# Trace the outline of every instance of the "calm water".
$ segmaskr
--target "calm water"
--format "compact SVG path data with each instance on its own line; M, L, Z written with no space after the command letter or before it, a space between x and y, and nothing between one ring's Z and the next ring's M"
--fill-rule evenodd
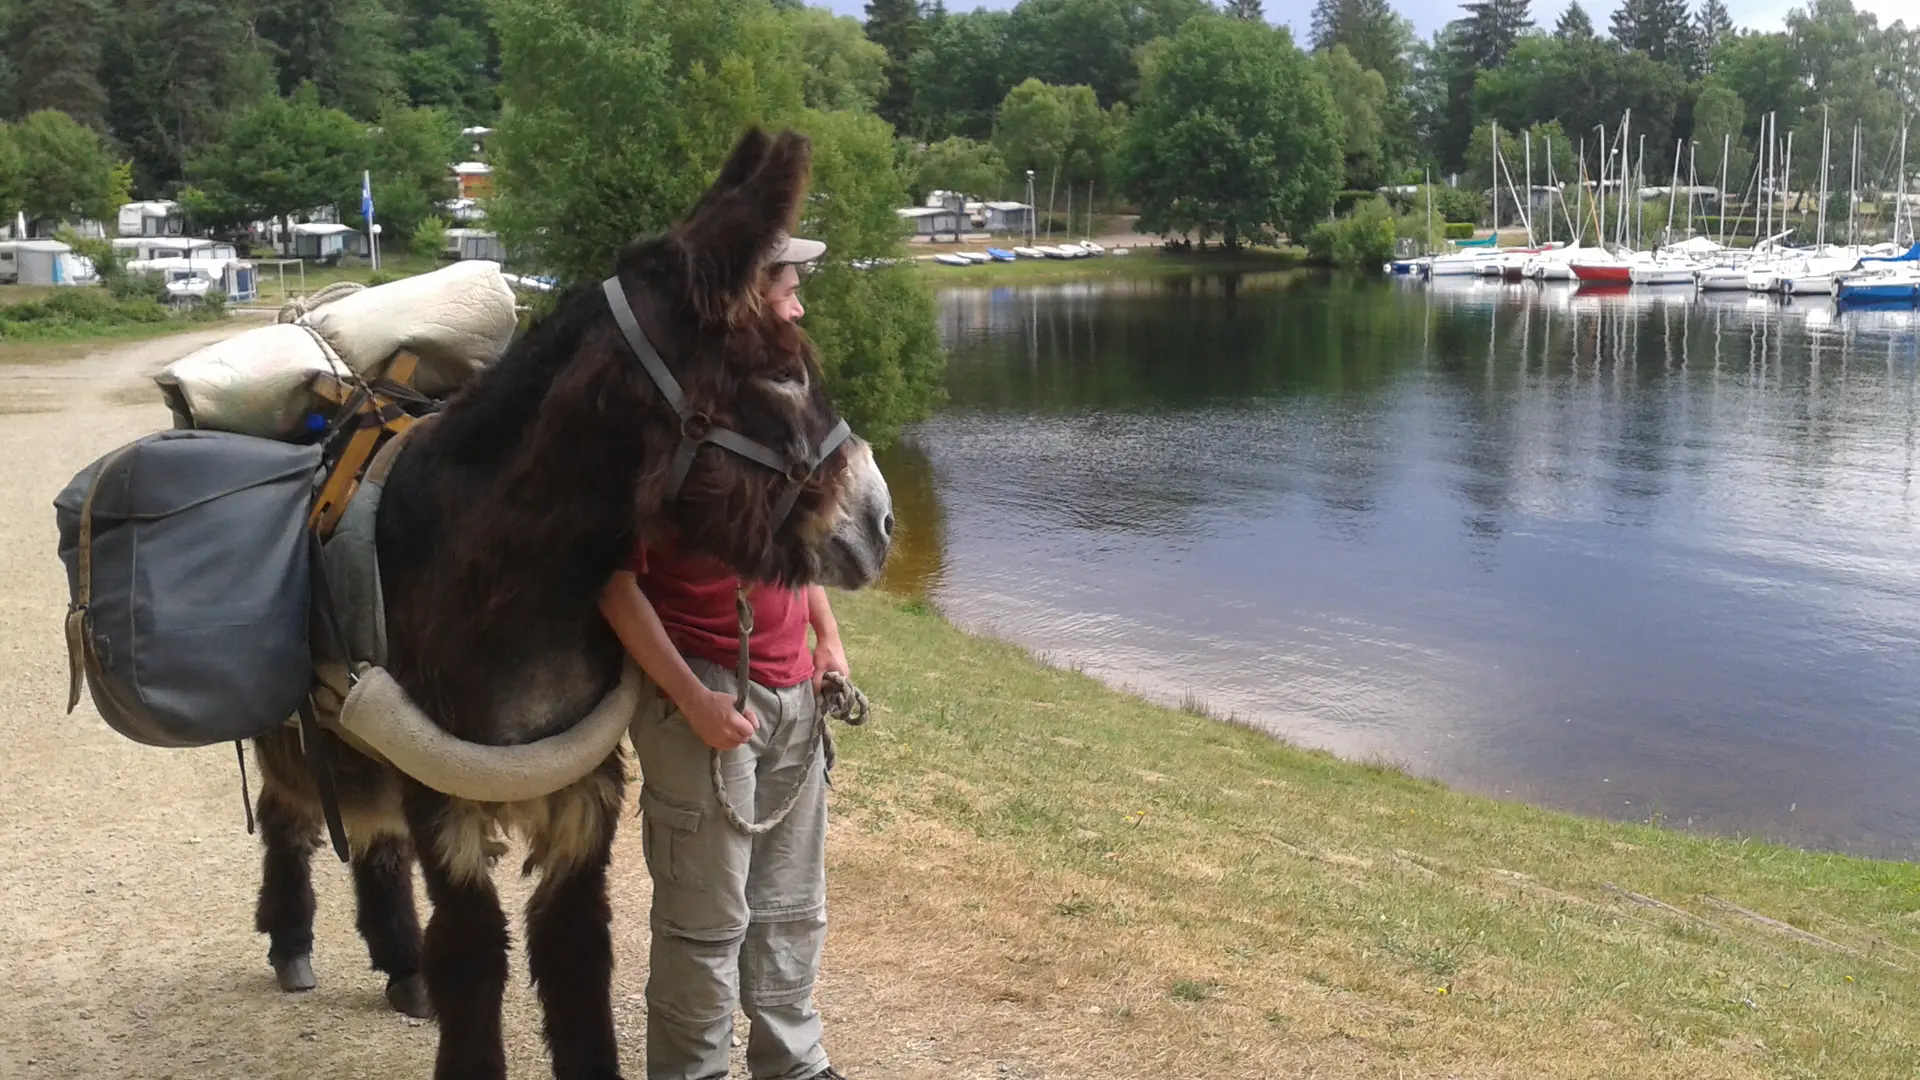
M1877 854L1920 853L1920 387L1920 326L1913 312L1832 312L1827 302L1582 291L1461 281L1429 285L1296 274L955 290L942 295L950 401L885 460L905 525L889 584L926 593L963 625L996 633L1165 701L1191 694L1299 742L1389 760L1473 789L1569 809Z

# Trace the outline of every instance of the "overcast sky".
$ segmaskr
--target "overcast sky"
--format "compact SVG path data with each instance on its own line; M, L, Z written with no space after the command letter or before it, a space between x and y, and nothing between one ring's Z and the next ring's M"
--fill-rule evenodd
M1726 0L1735 22L1742 26L1771 31L1780 29L1785 12L1805 4L1800 0ZM1412 19L1423 40L1460 13L1457 3L1396 2L1394 7ZM1291 24L1297 38L1303 45L1314 0L1265 0L1264 7L1270 20ZM1897 19L1920 20L1920 0L1854 0L1856 8L1876 12L1884 26ZM1532 8L1535 22L1549 29L1567 4L1567 0L1534 0ZM1601 34L1606 32L1608 18L1619 0L1581 0ZM865 0L810 0L817 6L825 6L841 14L864 17ZM949 11L983 7L1003 9L1013 7L1013 0L946 0Z

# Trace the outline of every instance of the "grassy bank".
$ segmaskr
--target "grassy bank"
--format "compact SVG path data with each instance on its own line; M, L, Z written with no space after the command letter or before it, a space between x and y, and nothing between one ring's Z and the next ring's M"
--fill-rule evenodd
M925 261L915 264L933 282L1027 281L1206 272L1227 273L1285 269L1302 265L1305 253L1298 249L1258 249L1239 252L1170 252L1163 249L1143 248L1130 251L1127 255L1068 260L1019 260L1011 263L995 262L958 267Z
M885 970L943 1006L888 1021L956 1027L968 1013L1021 1011L1019 1044L1073 1072L1109 1076L1574 1077L1920 1077L1920 868L1603 822L1465 795L1397 772L1291 748L1253 732L1116 693L1084 676L1039 665L1014 647L964 635L914 602L867 593L837 599L857 677L877 705L868 727L837 730L834 955L863 970Z
M402 253L389 255L383 253L381 269L375 272L364 258L348 258L331 267L312 264L305 266L303 286L300 267L285 267L283 291L281 268L269 266L259 267L258 289L259 297L251 306L279 307L291 295L310 294L327 285L342 281L371 284L376 280L395 280L428 272L450 264L431 256Z
M135 340L204 327L223 316L221 310L199 307L178 311L147 297L117 298L102 288L66 287L12 291L16 286L0 291L0 339L2 343L62 343Z

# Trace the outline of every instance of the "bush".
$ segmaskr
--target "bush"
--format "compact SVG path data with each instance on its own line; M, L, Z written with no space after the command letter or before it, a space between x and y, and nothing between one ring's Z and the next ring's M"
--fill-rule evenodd
M1450 221L1445 224L1443 231L1444 238L1448 240L1470 240L1474 238L1478 227L1471 222L1456 222Z
M419 223L409 241L409 249L412 253L437 258L444 254L448 223L440 216L430 216Z
M1393 257L1396 228L1393 215L1386 201L1377 197L1358 205L1352 216L1316 226L1309 235L1307 244L1310 257L1320 264L1353 268L1371 268L1379 266Z
M0 307L0 339L41 340L91 336L131 324L164 323L171 317L166 307L152 298L117 299L104 289L66 288L43 300Z

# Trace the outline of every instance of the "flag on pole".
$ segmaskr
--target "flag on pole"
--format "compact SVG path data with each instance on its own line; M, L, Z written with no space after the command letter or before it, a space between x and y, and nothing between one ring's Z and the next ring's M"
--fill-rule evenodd
M363 170L363 183L361 195L361 213L366 222L369 244L369 249L374 267L378 269L378 248L374 220L374 205L370 183L370 170Z

